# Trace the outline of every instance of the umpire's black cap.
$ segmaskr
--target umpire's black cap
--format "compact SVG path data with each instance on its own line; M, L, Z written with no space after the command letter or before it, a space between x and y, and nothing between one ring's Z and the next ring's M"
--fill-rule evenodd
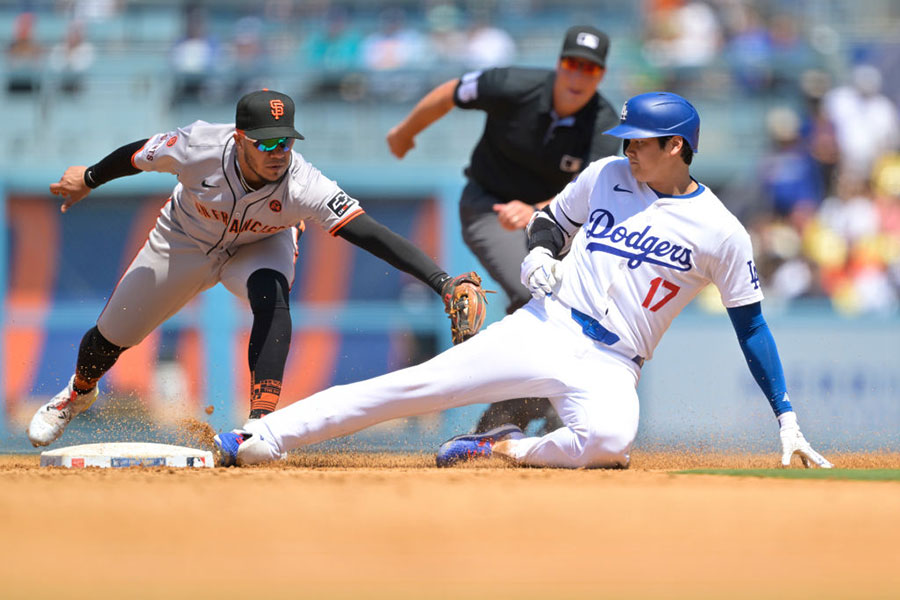
M295 106L291 98L285 94L264 89L244 95L238 102L236 110L235 127L243 132L249 138L257 140L286 137L300 139L305 139L294 127Z
M588 26L573 26L567 30L559 58L571 57L584 59L595 63L604 66L610 43L608 36L596 28Z

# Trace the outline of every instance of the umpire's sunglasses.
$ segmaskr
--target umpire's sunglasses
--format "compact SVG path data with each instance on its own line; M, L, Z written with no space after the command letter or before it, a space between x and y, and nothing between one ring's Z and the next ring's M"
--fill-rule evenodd
M601 65L590 61L569 57L564 57L560 59L560 64L563 69L567 71L580 71L589 76L596 76L600 74L603 68Z
M279 148L282 152L286 152L290 151L294 142L294 138L288 138L286 137L257 140L247 137L248 141L250 141L257 150L264 152L271 152Z

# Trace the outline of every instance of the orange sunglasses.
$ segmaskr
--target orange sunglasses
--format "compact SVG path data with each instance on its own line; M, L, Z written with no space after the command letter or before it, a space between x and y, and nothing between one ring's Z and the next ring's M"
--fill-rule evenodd
M563 69L569 71L580 71L585 74L591 76L597 76L602 72L603 68L602 66L596 63L585 60L569 57L564 57L560 59L560 64Z

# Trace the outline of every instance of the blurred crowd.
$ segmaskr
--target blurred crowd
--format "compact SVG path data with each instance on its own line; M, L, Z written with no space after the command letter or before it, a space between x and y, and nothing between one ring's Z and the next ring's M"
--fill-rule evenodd
M771 147L760 162L756 209L753 226L759 271L772 295L788 300L800 297L828 297L836 309L849 314L871 312L894 313L900 303L900 119L897 104L882 92L882 75L874 65L860 64L853 67L846 82L831 85L827 74L817 71L804 72L802 81L807 100L802 111L782 105L769 111L766 125Z
M492 24L492 12L487 5L463 8L451 2L405 3L373 7L363 2L360 7L327 1L308 2L273 0L251 2L243 10L238 2L219 7L202 0L185 0L171 26L180 28L167 52L168 70L173 79L171 97L174 104L197 101L214 102L233 98L253 89L274 72L299 69L306 85L301 86L303 96L354 101L372 97L403 102L420 95L432 82L422 74L437 68L448 72L514 64L517 48L510 33ZM36 92L49 73L56 89L69 93L79 91L79 80L97 58L94 45L85 35L85 26L112 20L128 8L124 0L70 0L43 5L45 10L23 10L14 21L6 53L7 93ZM70 23L62 39L48 47L35 38L35 22L46 13L66 13ZM220 25L225 19L230 23L226 31ZM222 11L228 13L229 19L220 18Z
M748 224L754 239L758 271L770 299L788 301L798 298L823 298L844 314L896 313L900 304L900 118L897 105L900 89L892 76L893 89L886 91L882 67L894 68L892 75L900 76L900 46L857 43L842 48L836 31L823 23L804 23L803 4L730 1L651 0L644 15L642 53L658 86L694 99L726 98L738 113L760 98L768 109L757 133L766 137L767 146L759 159L756 180L721 186L720 196ZM751 140L734 139L730 151L740 154Z
M627 12L631 31L612 26L613 58L604 86L619 99L654 88L680 93L705 107L713 103L730 106L738 119L743 104L766 107L752 139L733 139L728 150L758 163L756 179L718 186L719 195L751 229L758 256L758 271L772 299L821 298L848 314L897 311L900 304L900 46L896 42L900 20L876 24L892 34L848 41L839 34L839 9L820 19L828 8L849 8L853 3L776 0L643 0L633 3L599 2L596 7L574 2L570 8L571 19L593 18L602 29L615 11ZM541 0L382 2L271 0L217 3L186 0L177 12L168 48L140 49L164 53L173 105L195 102L228 102L291 65L300 84L290 93L309 100L377 103L414 101L437 82L473 69L535 62L531 34L549 28L548 37L556 43L563 25L541 25L544 17L565 9ZM84 74L103 62L106 47L88 38L92 26L112 21L137 5L148 11L149 3L120 0L23 1L6 42L5 83L7 95L33 94L49 81L63 94L82 94ZM36 22L46 13L65 14L69 23L59 40L49 44L34 37ZM222 11L231 11L227 28L222 29ZM554 46L541 54L550 61L558 50ZM516 23L514 32L500 25ZM757 151L763 136L767 147Z

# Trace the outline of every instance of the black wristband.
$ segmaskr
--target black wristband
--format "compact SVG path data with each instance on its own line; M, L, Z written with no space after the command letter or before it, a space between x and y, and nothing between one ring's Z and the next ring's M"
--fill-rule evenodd
M94 189L100 185L99 183L95 181L93 170L94 166L92 165L85 170L83 177L84 182L90 189Z
M443 295L444 286L449 282L453 280L453 277L448 274L442 271L441 273L434 275L429 282L431 288L437 290L442 297Z
M117 178L136 174L141 172L131 161L132 156L143 147L148 140L144 139L120 147L87 169L84 176L85 184L92 189L97 187Z

